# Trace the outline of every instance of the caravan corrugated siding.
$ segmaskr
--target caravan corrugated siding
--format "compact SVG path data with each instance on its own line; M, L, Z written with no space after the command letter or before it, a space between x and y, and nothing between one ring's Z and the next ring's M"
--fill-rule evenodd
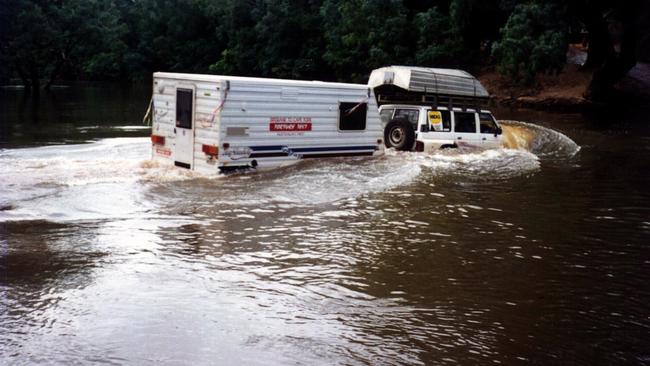
M312 86L270 85L262 86L243 81L232 81L230 91L221 116L221 141L229 143L231 147L252 148L254 156L267 157L265 162L259 159L261 165L289 161L312 155L341 155L361 153L372 153L378 149L377 139L383 134L379 121L378 111L374 97L369 98L366 87L349 87L326 85ZM366 129L362 131L339 131L339 102L356 103L367 103L367 117ZM294 121L308 124L310 131L270 131L270 124L274 121ZM244 136L229 136L228 129L241 127L247 128Z

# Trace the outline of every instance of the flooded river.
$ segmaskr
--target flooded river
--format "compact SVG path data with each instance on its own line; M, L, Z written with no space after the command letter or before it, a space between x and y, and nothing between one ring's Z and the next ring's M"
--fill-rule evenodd
M149 131L139 124L148 100L147 89L59 89L35 102L18 91L0 90L0 364L157 364L289 365L576 364L650 364L650 117L643 111L588 115L496 110L497 117L518 121L504 123L518 149L437 153L432 155L390 152L383 157L311 161L266 173L207 177L150 163Z

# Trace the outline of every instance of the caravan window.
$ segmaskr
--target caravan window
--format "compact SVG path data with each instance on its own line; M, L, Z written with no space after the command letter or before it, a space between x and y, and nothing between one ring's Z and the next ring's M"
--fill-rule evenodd
M176 96L176 127L188 129L192 129L192 108L193 90L189 89L182 89L178 88Z
M339 106L339 130L365 130L366 128L367 103L353 103L341 102Z

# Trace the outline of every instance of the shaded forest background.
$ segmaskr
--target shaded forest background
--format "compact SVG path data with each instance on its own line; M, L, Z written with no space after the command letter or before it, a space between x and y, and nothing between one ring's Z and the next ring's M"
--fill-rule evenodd
M223 0L10 0L0 4L0 82L19 78L26 87L46 88L58 80L141 80L150 78L153 71L208 73L355 82L366 82L369 72L376 67L395 64L462 68L475 72L482 67L494 65L505 78L516 84L532 85L538 73L560 71L565 63L567 46L571 41L589 43L586 67L594 70L594 80L604 86L612 84L639 60L649 60L647 18L648 7L645 0L619 1L589 0L563 1L517 0Z

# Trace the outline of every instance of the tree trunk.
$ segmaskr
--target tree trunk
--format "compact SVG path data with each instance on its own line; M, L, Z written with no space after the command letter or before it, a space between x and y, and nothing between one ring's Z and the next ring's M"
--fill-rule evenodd
M607 57L608 51L612 46L609 37L607 23L599 9L594 7L586 16L585 23L588 33L588 51L587 58L583 66L586 68L597 67L603 63Z
M611 42L605 59L601 67L595 71L591 82L585 94L589 98L593 100L605 100L609 98L614 90L614 86L620 79L624 77L627 73L636 63L638 35L636 29L636 19L632 12L629 12L624 15L620 21L623 29L622 38L617 41L620 48L620 52L615 51L614 46ZM608 39L611 39L608 32Z
M45 90L49 90L52 84L53 84L57 77L63 64L63 60L59 59L56 64L51 73L50 74L49 79L45 86L44 87Z
M51 73L50 74L49 79L44 88L45 90L49 90L51 86L54 82L58 76L66 60L66 56L65 58L66 53L62 52L60 57L58 58L54 67Z
M16 70L20 77L24 86L27 91L31 90L32 85L31 84L30 79L27 73L22 67L17 60L15 63Z
M31 80L32 87L36 93L40 90L40 80L39 76L38 67L33 63L35 62L31 62L30 65L29 72L29 76Z

